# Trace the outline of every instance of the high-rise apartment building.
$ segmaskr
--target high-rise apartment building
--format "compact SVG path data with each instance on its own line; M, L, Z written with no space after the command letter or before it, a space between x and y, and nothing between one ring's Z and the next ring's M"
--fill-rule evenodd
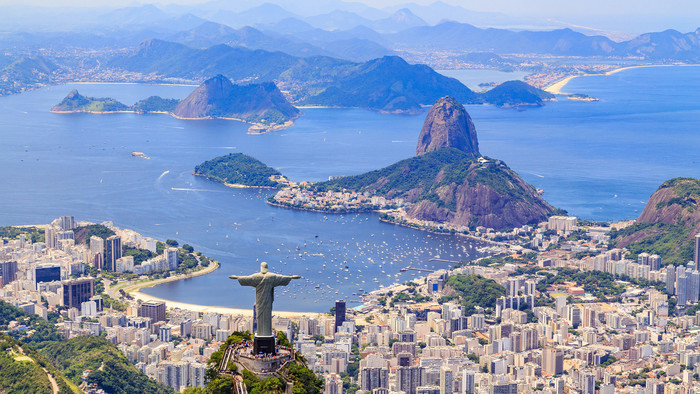
M73 216L61 216L59 219L60 223L60 227L65 231L71 230L75 228L75 221Z
M104 261L105 243L103 238L96 236L91 236L89 243L90 249L90 259L89 263L93 265L100 270L104 268Z
M371 392L374 388L389 388L388 378L389 380L389 372L388 368L384 367L362 367L359 373L360 381L360 385L361 389L367 391Z
M543 370L551 375L559 375L563 373L563 352L561 349L553 348L545 348L543 352Z
M45 243L48 249L55 249L57 246L57 232L56 230L53 226L49 225L44 229L45 241Z
M335 303L335 330L333 331L337 332L338 328L342 325L345 320L346 314L346 304L345 300L337 300Z
M121 239L118 235L114 235L109 237L105 240L104 247L104 269L110 271L115 271L116 265L117 260L122 257L122 250Z
M167 265L170 270L174 270L177 269L178 265L178 249L173 247L165 249L164 253Z
M150 317L152 323L166 320L166 307L165 302L148 301L150 302L145 302L140 305L138 311L138 316L145 317Z
M81 308L82 303L90 300L90 299L94 294L94 278L83 278L63 282L63 294L64 306L74 308Z
M2 285L4 285L17 280L17 261L8 261L4 262L0 262L0 277L2 277Z
M417 388L421 386L422 382L423 368L419 366L398 366L396 374L396 381L398 390L403 391L407 394L416 394Z

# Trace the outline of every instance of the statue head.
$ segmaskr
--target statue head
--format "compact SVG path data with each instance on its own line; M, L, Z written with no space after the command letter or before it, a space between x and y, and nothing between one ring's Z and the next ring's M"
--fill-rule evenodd
M260 266L260 271L263 275L264 274L268 273L268 264L266 262L262 262Z

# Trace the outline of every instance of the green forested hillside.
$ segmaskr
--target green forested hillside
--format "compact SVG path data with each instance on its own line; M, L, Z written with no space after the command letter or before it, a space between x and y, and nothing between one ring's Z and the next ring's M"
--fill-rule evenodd
M149 378L136 369L114 345L103 338L90 336L81 336L64 341L51 343L41 349L41 353L57 366L68 378L76 384L80 383L82 372L88 369L92 370L87 379L88 383L94 383L109 393L172 393L171 389Z
M642 213L634 225L612 233L612 241L618 247L626 247L631 253L634 259L640 253L658 254L662 260L662 264L682 265L693 259L694 236L700 232L700 179L688 178L673 178L663 183L650 197Z
M459 298L460 304L466 308L465 313L467 316L475 313L475 307L479 306L483 308L491 308L495 307L497 298L506 295L506 289L493 280L485 278L479 275L470 275L461 274L451 276L446 285L455 290Z
M256 159L250 156L240 153L233 153L228 155L219 157L206 161L195 167L195 174L204 176L211 180L223 183L262 187L274 187L279 186L279 183L270 179L271 176L277 176L281 175L279 172Z
M77 392L77 387L69 385L65 377L42 356L27 345L4 334L0 334L0 392L10 394L20 394L31 393L41 394L45 393L49 394L53 393L52 385L49 376L53 378L60 393L72 393Z

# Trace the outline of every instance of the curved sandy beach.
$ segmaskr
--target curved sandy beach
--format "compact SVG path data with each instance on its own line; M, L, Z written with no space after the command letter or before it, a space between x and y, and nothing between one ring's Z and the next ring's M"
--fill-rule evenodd
M206 268L186 276L177 276L145 282L123 287L124 291L137 299L145 302L150 301L160 301L165 302L167 308L176 308L198 312L213 312L223 314L253 316L253 310L249 309L222 307L193 304L169 300L149 295L139 291L140 289L150 287L161 284L207 274L219 268L218 261ZM316 316L321 314L317 312L300 312L274 311L274 316L296 318L304 316ZM232 291L231 296L235 296Z
M622 67L609 71L605 73L593 74L582 74L569 76L562 79L546 87L544 90L550 93L557 95L569 95L572 93L567 93L562 90L571 80L578 77L597 76L607 76L623 71L631 69L643 68L660 67L674 67L679 66L683 67L688 66L700 66L697 64L665 64L663 65L643 65Z

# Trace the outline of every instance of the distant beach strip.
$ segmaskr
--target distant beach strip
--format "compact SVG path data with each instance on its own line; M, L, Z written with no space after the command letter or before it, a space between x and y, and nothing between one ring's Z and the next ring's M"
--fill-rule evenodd
M581 74L568 76L546 87L544 90L555 95L572 95L570 94L561 90L573 79L578 77L597 76L608 76L625 70L641 68L660 67L675 67L679 66L684 67L689 67L700 66L700 64L665 64L663 65L643 65L622 67L603 73L583 73Z

